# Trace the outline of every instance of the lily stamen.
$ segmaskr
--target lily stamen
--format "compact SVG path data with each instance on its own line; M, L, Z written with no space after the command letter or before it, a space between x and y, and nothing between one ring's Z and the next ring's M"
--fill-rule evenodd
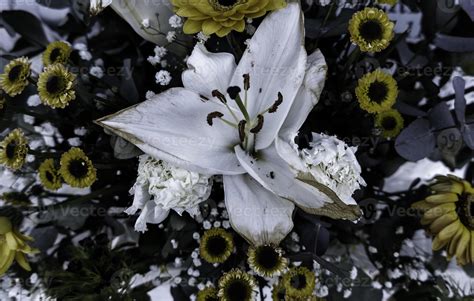
M260 132L263 127L264 123L264 119L263 115L258 115L257 118L257 122L256 126L251 129L250 132L254 134L256 134Z
M239 132L239 136L241 143L245 143L244 142L246 138L246 134L245 131L246 123L248 123L244 120L243 120L239 122L238 127Z
M225 123L226 124L234 128L237 128L237 125L224 118L223 119L224 114L220 112L216 111L209 114L208 113L207 120L207 124L208 122L209 126L213 126L214 119L219 119Z
M246 121L250 122L250 119L249 114L240 96L241 89L239 87L235 86L233 87L229 87L227 91L230 97L235 101L243 115L244 115Z

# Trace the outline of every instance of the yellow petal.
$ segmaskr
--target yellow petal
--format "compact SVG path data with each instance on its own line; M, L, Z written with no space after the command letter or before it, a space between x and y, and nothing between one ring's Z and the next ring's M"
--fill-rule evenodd
M424 200L420 201L419 201L412 204L411 207L418 210L427 211L437 205L429 203L428 203Z
M6 241L7 244L11 251L12 250L17 250L19 247L19 242L17 238L14 234L13 232L10 232L5 235Z
M470 243L470 232L468 229L464 228L462 232L461 236L458 242L457 241L457 246L455 254L459 261L460 258L464 258L464 255L467 248Z
M458 248L462 235L465 229L465 227L461 224L458 228L454 235L452 236L450 241L448 245L447 252L450 258L454 256L455 256L457 248Z
M205 20L202 25L202 30L205 35L211 35L215 33L221 29L222 27L222 25L215 21L211 19L207 19L209 20Z
M30 265L26 259L24 254L20 252L16 252L15 257L16 260L20 266L24 269L28 271L31 271L31 269Z
M450 212L433 221L431 225L430 224L430 229L431 233L435 234L439 233L442 229L446 227L450 224L457 220L458 220L458 215L454 212Z
M439 205L430 209L426 211L423 217L425 220L429 220L433 221L439 217L450 212L455 211L456 207L454 203L445 203L440 205Z
M457 220L448 226L438 233L437 237L442 241L450 241L452 238L458 231L461 227L464 227L459 220Z
M470 263L474 263L474 231L471 231L470 236L471 234L470 249Z
M457 201L458 201L458 195L454 193L438 193L440 194L435 194L427 197L426 200L429 203L439 204L446 203L453 203Z
M8 247L4 247L1 249L5 252L2 252L1 256L2 256L0 267L0 276L2 275L9 269L13 262L15 256L15 252L10 250Z
M194 34L200 32L202 28L202 25L203 21L196 21L188 19L184 24L183 28L183 32L186 34Z

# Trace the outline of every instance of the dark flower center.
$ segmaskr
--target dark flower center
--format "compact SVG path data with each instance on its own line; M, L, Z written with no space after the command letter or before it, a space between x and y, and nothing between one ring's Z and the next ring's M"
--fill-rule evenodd
M293 276L290 281L290 285L294 288L300 290L305 288L307 284L306 278L305 276L301 274L296 274L298 275Z
M383 28L379 22L371 20L365 22L363 22L360 26L359 30L362 37L368 42L373 42L373 41L382 39Z
M13 159L15 156L17 145L17 143L15 141L11 141L6 147L6 155L8 159Z
M383 118L381 124L383 128L383 129L388 130L392 130L396 128L397 124L397 123L396 119L390 116Z
M51 51L50 55L50 59L52 63L57 62L55 61L59 59L62 54L62 52L60 48L55 48Z
M474 230L474 195L466 195L468 196L463 195L465 196L460 196L460 200L457 204L457 210L460 220L468 229L473 230Z
M9 71L8 76L9 81L13 82L18 80L20 76L22 70L22 66L20 65L16 65Z
M239 1L237 0L217 0L218 3L222 6L223 6L229 7L234 5Z
M209 254L213 256L219 256L223 254L226 250L228 246L227 242L223 237L219 236L210 237L207 243L206 248Z
M46 171L45 175L47 180L50 182L53 182L54 181L54 177L52 173L48 171Z
M388 93L388 88L386 84L382 82L376 81L375 82L371 84L368 90L368 95L371 101L375 102L379 104L383 102L385 99Z
M87 174L89 170L89 169L88 165L86 161L81 159L74 159L76 160L72 160L69 164L68 169L71 175L72 175L76 178L84 178Z
M275 249L270 246L261 246L263 247L259 247L256 253L256 261L258 265L268 270L274 269L278 264L279 262L280 256L276 251Z
M49 77L46 83L46 90L50 93L52 94L60 92L64 89L64 84L62 78L59 76L54 75L54 76Z
M235 279L227 286L226 293L227 300L235 301L239 301L248 300L251 292L251 290L249 286L245 281L237 279Z

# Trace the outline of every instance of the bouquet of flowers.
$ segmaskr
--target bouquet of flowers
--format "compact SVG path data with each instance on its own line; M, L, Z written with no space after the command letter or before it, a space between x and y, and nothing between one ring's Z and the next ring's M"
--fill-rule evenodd
M473 1L367 0L85 0L29 1L11 0L0 3L0 296L2 300L170 300L223 301L282 300L295 301L326 300L474 300L474 114L474 5Z

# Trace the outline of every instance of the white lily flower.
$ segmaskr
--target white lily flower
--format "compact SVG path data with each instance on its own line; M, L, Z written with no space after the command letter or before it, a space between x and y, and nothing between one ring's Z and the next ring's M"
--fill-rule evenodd
M199 204L208 199L211 192L212 184L212 179L208 176L203 175L185 170L171 165L163 161L154 159L147 155L142 155L139 159L138 176L135 184L131 191L134 196L133 205L124 212L133 216L139 209L141 211L135 225L135 230L142 232L147 231L147 223L158 224L164 221L169 214L169 210L175 210L179 215L186 211L192 216L196 216L199 212Z
M110 6L141 36L146 40L156 44L164 44L166 41L166 35L169 31L174 30L169 23L170 17L174 15L172 4L167 0L154 1L134 0L90 0L90 12L93 16L98 14L107 7ZM146 26L143 25L145 21Z
M301 172L305 168L303 160L295 152L290 142L318 101L323 88L327 69L323 55L318 51L308 56L304 47L304 23L299 2L292 2L285 8L275 12L266 17L251 40L238 66L233 56L227 53L209 53L201 43L196 46L188 61L189 69L182 74L184 88L173 88L133 107L101 119L97 123L134 144L148 154L186 169L209 175L223 174L226 205L233 228L253 245L278 244L293 228L292 214L295 205L310 213L354 220L361 215L357 206L345 204L334 191L319 182L308 172Z

